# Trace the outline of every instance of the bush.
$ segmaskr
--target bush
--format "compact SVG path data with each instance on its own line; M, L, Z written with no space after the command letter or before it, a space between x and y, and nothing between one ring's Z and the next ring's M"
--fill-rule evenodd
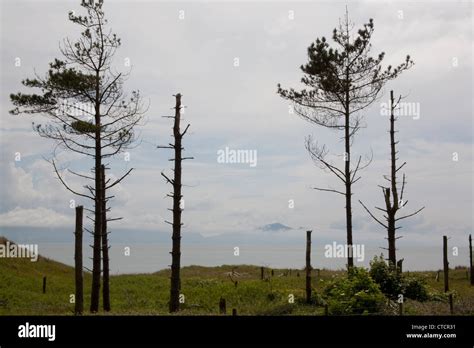
M404 280L404 296L411 299L416 300L421 302L426 301L430 298L427 290L425 281L417 278L412 277L408 278L409 277L404 277L403 282Z
M404 292L403 283L401 275L394 269L389 267L382 254L380 257L375 256L373 260L370 263L370 269L369 273L372 279L379 285L382 292L390 298L393 299L397 298L399 294L403 294Z
M329 313L337 315L374 313L379 312L383 305L384 301L384 297L378 285L372 279L367 271L362 268L353 268L349 277L341 277L337 278L328 284L324 290L323 295L328 305Z
M424 280L412 277L408 277L400 273L394 268L389 266L385 260L382 253L379 258L376 255L370 263L370 275L375 282L379 285L382 292L388 297L393 300L397 299L399 294L403 294L403 297L419 301L425 301L429 299L428 291Z

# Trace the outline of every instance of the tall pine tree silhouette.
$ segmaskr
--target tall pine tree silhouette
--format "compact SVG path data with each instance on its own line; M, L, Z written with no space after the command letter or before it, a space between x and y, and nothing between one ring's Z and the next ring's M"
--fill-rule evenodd
M9 95L15 107L10 113L42 114L48 118L47 124L32 124L40 136L53 140L63 149L86 156L94 161L92 172L93 176L86 175L69 170L69 173L94 183L84 185L84 192L73 188L66 182L54 158L51 161L57 176L66 189L75 195L90 199L94 202L93 261L91 299L90 312L97 312L99 308L101 273L101 250L108 249L106 222L114 219L107 219L106 214L110 208L106 208L106 202L112 197L106 196L107 191L122 181L133 169L128 170L123 176L112 182L101 178L105 175L101 169L104 159L112 157L127 149L135 140L133 128L140 122L145 111L138 91L132 91L128 97L122 88L128 73L115 72L112 65L113 58L121 43L119 38L107 28L107 24L102 7L103 2L83 1L81 6L86 10L87 14L83 16L69 12L69 20L79 26L82 30L80 37L75 41L65 39L61 47L62 59L56 59L51 63L45 77L36 76L22 81L23 86L39 91L31 94L19 93ZM104 287L104 310L110 310L108 283ZM108 258L103 264L108 269ZM104 274L108 274L109 270L104 268ZM103 280L108 282L108 276Z
M278 85L278 92L280 96L290 101L294 107L295 113L312 124L343 133L344 145L344 167L340 168L327 158L328 150L325 145L320 145L309 136L306 140L306 147L315 163L323 169L328 170L344 184L344 190L338 190L330 188L314 188L317 190L336 193L345 196L345 201L347 244L349 249L348 262L348 269L354 266L352 253L353 237L352 212L352 185L360 179L359 172L369 164L371 159L364 164L360 155L353 165L351 157L351 147L356 133L361 127L363 118L362 111L370 106L377 98L383 86L390 80L394 79L413 64L408 55L403 63L392 69L392 65L382 70L382 62L385 56L383 52L374 58L370 55L371 45L370 41L374 30L374 24L372 19L354 34L353 25L350 21L347 10L345 18L333 32L332 38L335 44L335 48L331 48L325 37L319 38L308 47L308 63L300 67L303 73L301 81L307 88L298 91L292 88L285 89Z

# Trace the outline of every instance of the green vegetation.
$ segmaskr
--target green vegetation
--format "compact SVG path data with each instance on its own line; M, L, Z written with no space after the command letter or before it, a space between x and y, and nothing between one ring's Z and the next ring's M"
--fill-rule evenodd
M267 268L264 281L260 279L260 267L243 265L235 266L226 265L218 267L191 266L182 268L182 288L181 293L185 295L185 301L177 315L217 315L219 311L219 300L222 296L227 301L227 314L232 313L232 308L236 308L239 315L324 315L325 311L324 304L328 304L329 314L374 314L397 315L397 305L383 296L378 286L364 269L356 269L354 275L348 279L345 271L321 270L319 278L317 269L313 271L313 284L314 290L313 303L309 305L305 303L305 285L304 272L300 270L275 269L273 278ZM28 259L11 259L0 258L0 315L72 315L74 306L69 302L71 294L74 294L74 268L40 256L37 262L32 262ZM112 311L105 315L168 315L169 282L170 270L164 270L151 274L136 274L112 276L110 281L111 291ZM430 300L423 302L409 300L405 302L404 312L409 315L424 315L449 314L449 304L443 290L442 280L436 281L436 272L409 272L406 279L417 279L425 283ZM474 315L474 293L466 276L466 269L450 270L450 284L455 300L455 314ZM88 308L90 298L91 274L85 273L85 307ZM46 294L42 293L43 276L47 276L47 287ZM294 303L289 303L290 294L294 295Z
M357 314L377 313L382 311L385 302L385 298L381 291L379 286L374 281L366 270L362 268L352 268L349 278L345 275L338 277L324 288L324 296L328 303L329 314L336 314L340 315Z
M375 256L373 260L370 263L370 277L379 285L382 292L391 299L396 300L401 293L406 298L422 302L429 299L428 291L425 280L418 277L409 276L405 273L400 273L394 268L389 266L382 255L379 257Z

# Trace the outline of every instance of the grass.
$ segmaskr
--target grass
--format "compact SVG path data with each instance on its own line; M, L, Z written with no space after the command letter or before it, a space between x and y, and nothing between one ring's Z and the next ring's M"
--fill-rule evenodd
M316 305L309 305L304 302L305 277L303 270L297 270L275 269L273 277L267 269L264 280L260 280L260 267L248 265L226 265L218 267L191 266L182 268L182 291L184 302L178 315L217 315L219 310L218 305L221 297L226 298L228 314L235 307L240 315L324 315L324 308ZM74 268L40 256L37 262L32 262L28 259L0 258L0 315L72 315L74 306L70 301L70 297L74 292ZM168 315L169 283L170 270L163 270L152 274L133 274L112 276L110 282L112 312L108 313L98 313L109 315ZM425 279L433 298L440 300L421 303L416 301L406 300L404 312L408 315L430 315L449 314L449 306L443 293L443 280L435 281L436 272L411 272L409 273ZM466 269L450 270L450 287L455 296L455 313L462 315L474 315L474 292L466 277ZM335 276L345 274L344 271L323 270L313 283L315 295L321 292L324 285ZM85 273L84 286L85 310L90 302L91 274ZM42 293L43 276L47 277L47 294ZM398 308L388 308L383 314L396 314ZM295 299L294 304L288 301L290 293ZM229 277L234 271L234 276Z

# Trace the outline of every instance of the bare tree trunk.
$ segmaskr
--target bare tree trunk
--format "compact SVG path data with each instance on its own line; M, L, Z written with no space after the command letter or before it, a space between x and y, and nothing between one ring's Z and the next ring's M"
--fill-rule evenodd
M173 186L173 220L172 249L171 282L170 297L169 312L175 312L179 310L180 275L181 240L181 209L180 204L182 196L181 193L182 157L181 153L182 149L182 136L180 132L180 120L181 98L181 94L176 94L176 101L173 134L175 139L174 150L175 156L174 160L175 164Z
M307 231L306 250L306 301L308 304L311 303L311 291L312 293L311 284L311 269L312 271L311 262L311 232L313 231Z
M109 277L109 255L108 253L109 249L108 242L107 221L106 198L106 193L105 186L106 188L105 175L105 166L101 164L101 190L102 198L101 196L102 212L102 251L103 273L103 307L104 311L110 311L111 307L110 302Z
M444 291L447 292L449 291L449 268L448 255L448 251L447 236L443 236L443 255L444 275Z
M99 308L101 275L101 236L103 231L102 228L102 205L101 200L102 196L101 183L101 162L102 158L101 147L101 133L100 126L101 122L100 117L100 97L99 82L100 84L99 70L96 73L96 89L95 93L96 97L95 112L95 169L95 200L94 223L93 248L93 261L92 280L91 297L90 312L93 313L98 312Z
M347 106L345 118L345 169L344 173L345 175L345 186L346 190L345 194L346 204L345 208L346 210L346 224L347 236L348 258L348 270L354 266L353 257L353 250L352 227L352 195L351 188L352 184L351 180L350 161L350 120L349 107ZM348 97L348 91L347 93L347 99Z
M396 267L396 253L395 240L396 242L395 233L395 216L393 216L390 212L386 215L388 215L388 225L387 223L388 229L387 228L388 236L388 251L389 255L388 257L389 263L389 267L394 268Z
M181 285L180 272L181 242L181 228L182 224L181 220L182 208L182 195L181 191L182 187L182 161L188 159L193 159L193 157L182 157L182 138L186 133L190 125L188 124L183 132L180 131L180 124L181 94L175 94L176 102L174 116L164 116L174 119L173 134L174 140L174 144L169 144L169 146L158 146L158 148L163 148L174 149L174 158L169 159L175 162L174 169L174 178L170 179L162 171L161 175L173 186L173 190L172 194L168 196L173 198L173 208L171 209L173 213L173 223L165 221L172 225L172 250L171 279L169 309L170 313L175 312L179 310L179 298Z
M407 163L405 162L397 168L397 155L396 146L399 142L395 140L395 109L399 104L401 97L395 102L393 91L390 91L390 128L389 132L390 136L390 177L384 176L390 183L390 187L385 187L381 186L385 202L385 210L377 207L376 208L385 212L384 216L386 223L381 222L359 199L360 203L373 219L381 225L387 230L388 250L388 259L390 268L400 273L402 272L401 266L403 259L399 264L396 257L396 240L401 237L396 237L396 232L399 227L395 226L397 221L417 214L424 209L424 207L410 214L397 218L397 214L400 209L404 207L405 203L403 202L404 188L406 183L404 173L400 191L397 186L397 172ZM401 264L398 270L398 265Z
M345 69L345 120L345 173L345 180L346 190L345 194L346 198L346 220L347 236L348 258L348 272L354 266L353 257L352 221L352 183L350 166L351 160L350 152L351 144L350 114L350 69L348 64ZM349 43L349 30L348 23L346 20L346 27L347 43Z
M396 172L397 174L396 156L397 152L396 153L395 129L394 125L395 121L394 112L394 107L395 103L393 89L390 92L391 107L390 122L390 136L391 158L391 191L393 200L391 206L387 206L388 224L388 233L389 255L389 263L391 267L396 267L395 224L395 215L399 208L399 203L397 185Z
M75 236L75 314L80 316L83 312L83 253L82 249L83 237L83 206L77 206L76 209Z

